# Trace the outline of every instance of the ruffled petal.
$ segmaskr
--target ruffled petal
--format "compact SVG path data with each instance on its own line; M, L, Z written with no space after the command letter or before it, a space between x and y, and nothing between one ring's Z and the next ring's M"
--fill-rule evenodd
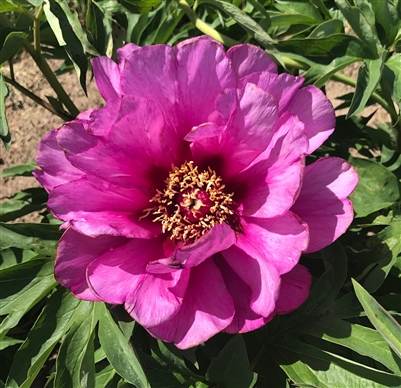
M223 278L219 270L212 260L206 260L199 265L190 269L190 276L182 306L176 315L170 320L158 326L153 327L148 330L152 335L167 342L174 342L177 347L181 349L186 349L200 344L226 328L232 321L235 312L233 300L225 285Z
M126 244L129 240L123 237L107 236L100 236L93 238L79 233L70 227L64 233L59 242L55 264L55 276L57 281L63 286L70 289L75 296L81 299L92 301L97 301L101 300L89 288L86 277L86 270L90 263L104 253Z
M276 302L276 312L279 314L287 314L299 307L307 300L312 282L312 277L307 268L301 265L297 265L292 270L281 277L281 286L279 296Z
M225 260L242 280L251 290L250 308L257 314L267 317L275 311L275 300L277 299L280 286L280 277L276 268L273 264L263 258L259 255L252 257L237 246L233 246L221 253ZM235 300L235 293L233 297Z
M172 318L178 311L181 307L188 283L190 270L178 270L165 274L154 275L152 274L146 274L138 287L135 291L128 295L125 303L125 307L128 313L140 324L144 327L148 328L162 324Z
M253 45L247 44L238 45L229 49L227 53L228 57L231 61L232 66L237 76L238 80L252 73L262 72L265 71L271 73L277 73L277 66L272 58L267 55L263 50Z
M165 259L161 259L156 262L150 263L147 270L151 273L160 273L169 272L173 269L191 268L198 265L216 253L226 249L235 243L236 239L236 234L226 222L215 226L207 233L198 239L195 243L181 247L175 250L172 256Z
M314 86L310 85L299 90L292 99L287 109L298 116L299 120L303 122L305 126L305 133L309 141L309 148L307 153L310 154L320 146L331 134L334 130L335 126L335 115L333 107L331 103L320 89L319 89Z
M278 129L268 149L253 163L251 167L245 170L236 177L233 186L239 188L235 190L236 195L235 200L242 205L242 211L244 216L265 217L270 218L279 216L289 210L297 197L301 182L304 168L304 154L308 148L308 142L303 132L303 125L294 115L284 114L278 121Z
M36 162L41 168L41 170L34 170L33 174L42 186L49 192L59 185L79 179L84 175L84 173L72 165L67 159L63 151L59 146L56 139L58 128L48 133L39 144L36 156Z
M121 93L120 80L120 71L118 65L112 60L107 57L104 56L100 57L92 58L91 62L93 69L96 84L101 95L106 101L110 99L117 99Z
M115 247L111 246L101 255L100 255L87 266L87 278L92 291L100 299L111 304L123 304L127 299L128 295L132 294L141 284L146 274L145 270L147 263L162 255L162 238L155 239L128 239L125 244Z
M296 214L305 222L308 224L310 235L310 242L308 247L304 252L312 252L317 251L329 245L345 232L352 221L353 217L353 210L351 202L346 197L352 193L358 182L358 176L354 168L342 159L334 157L329 157L320 159L314 163L306 167L301 190L299 196L291 209Z
M288 212L280 217L269 219L259 219L252 217L243 219L244 234L239 234L236 245L251 257L255 258L259 261L268 262L274 265L280 275L287 273L298 263L301 253L308 247L309 237L308 232L305 226L301 224L301 221L290 212Z

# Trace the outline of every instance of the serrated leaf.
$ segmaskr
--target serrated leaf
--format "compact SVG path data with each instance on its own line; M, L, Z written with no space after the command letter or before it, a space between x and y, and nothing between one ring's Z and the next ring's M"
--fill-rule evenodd
M350 197L354 206L354 210L358 218L359 217L364 217L376 211L392 206L394 202L398 200L400 196L398 182L396 176L380 164L373 161L357 158L351 158L350 161L358 173L359 177L359 182L355 190Z
M0 74L0 137L6 149L8 149L11 143L11 137L6 116L5 101L5 100L8 95L8 89L3 79L3 77L1 73Z
M145 374L139 361L134 351L125 337L112 318L109 312L104 305L99 305L99 340L106 354L107 358L116 371L120 375L129 382L136 385L139 388L146 387L146 388L150 387Z
M397 355L401 359L401 327L392 316L358 283L352 278L353 285L357 296L373 326L374 326Z
M81 301L71 295L70 291L60 287L49 299L46 305L32 328L23 344L14 356L14 361L10 371L8 383L10 388L13 387L25 388L30 387L32 383L54 348L61 338L71 325L74 319L75 312Z
M91 355L90 365L94 366L93 349L93 334L97 321L96 309L98 305L92 302L82 301L79 305L75 314L73 323L71 328L65 337L58 354L56 365L56 374L54 384L55 388L73 388L77 387L84 388L90 388L94 386L94 370L90 371L84 367L84 362L88 349L92 350Z
M239 386L244 387L251 387L254 379L253 373L249 368L249 362L245 343L241 335L236 335L230 340L220 352L218 356L212 359L212 360L206 374L208 381L222 383L227 388L235 388Z
M0 294L2 297L0 300L0 308L3 315L9 314L2 320L0 327L0 339L6 335L9 329L15 327L24 315L28 311L51 291L57 284L53 275L53 269L54 265L52 261L38 259L14 266L1 271L0 276Z
M365 60L362 66L359 68L356 86L349 110L346 117L347 119L358 113L364 109L370 97L375 90L381 78L385 59L388 51L384 51L382 55L379 59L373 60Z

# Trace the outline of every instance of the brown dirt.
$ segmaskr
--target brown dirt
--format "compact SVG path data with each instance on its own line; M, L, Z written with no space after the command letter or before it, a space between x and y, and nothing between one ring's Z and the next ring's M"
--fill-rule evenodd
M62 125L63 120L40 106L9 85L9 96L6 101L6 111L8 122L12 137L12 144L9 150L5 151L2 145L0 145L0 165L1 171L7 168L21 164L27 163L34 158L37 146L41 138L49 131ZM18 82L46 101L46 95L54 96L54 93L28 54L23 53L14 65L14 72ZM74 102L81 111L91 108L102 106L103 101L98 93L94 80L88 86L88 97L85 96L79 84L75 72L70 72L59 77L61 83ZM0 203L19 191L31 187L39 186L34 178L27 177L1 178L0 187ZM352 87L329 81L326 87L327 95L335 107L342 103L335 98L352 91ZM364 110L362 113L365 117L377 109L378 110L370 123L390 121L385 111L377 106L374 106ZM359 63L345 69L344 73L356 78ZM36 213L22 218L26 222L36 222L40 219ZM55 69L61 65L60 61L50 61L51 68ZM344 114L343 110L336 114ZM7 67L4 72L8 74Z

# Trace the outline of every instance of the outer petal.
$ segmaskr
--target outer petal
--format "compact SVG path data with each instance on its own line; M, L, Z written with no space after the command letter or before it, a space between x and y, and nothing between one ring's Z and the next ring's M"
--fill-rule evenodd
M277 299L280 286L280 278L277 269L272 263L259 257L252 257L237 246L233 246L221 253L226 261L230 266L242 280L251 290L251 295L250 308L257 314L267 317L275 311L275 300Z
M120 80L120 71L118 65L114 61L109 58L102 56L103 57L98 57L91 60L92 65L97 86L100 93L105 100L113 99L117 99L121 93Z
M48 133L39 144L36 156L36 161L43 170L36 170L32 173L42 186L49 192L59 185L79 179L85 174L75 167L67 160L63 151L59 146L56 139L58 128Z
M238 80L252 73L265 71L271 73L277 73L277 66L272 58L271 58L262 50L253 45L247 44L242 45L238 45L233 47L228 50L227 55L231 60L232 66L237 76Z
M55 276L57 281L63 286L70 289L75 296L81 299L93 301L97 301L101 300L89 289L86 277L86 270L90 263L107 251L117 248L126 244L129 240L123 237L107 236L100 236L93 238L79 233L72 228L68 228L59 241L55 265Z
M303 125L296 116L285 113L278 121L278 129L267 151L249 168L244 171L235 178L237 189L234 190L236 194L235 200L242 205L243 215L269 218L276 217L288 211L293 204L298 194L304 168L304 154L308 148L308 143L303 131Z
M159 325L171 319L178 311L181 307L188 283L190 272L189 270L179 270L164 274L155 275L151 274L145 275L142 282L136 290L127 296L125 307L127 311L138 323L147 328Z
M92 291L102 300L108 303L115 304L121 304L125 302L128 296L134 292L141 284L146 274L146 266L148 262L153 260L162 254L162 238L155 239L128 239L125 244L113 248L112 246L90 263L87 269L87 278Z
M122 47L118 49L117 50L118 65L120 69L120 71L124 70L126 58L127 59L131 53L139 49L141 49L141 47L136 45L132 43L127 43Z
M308 224L310 235L310 243L305 252L313 252L321 249L335 241L340 235L344 233L352 221L353 217L353 210L351 202L346 198L356 187L358 180L358 176L354 168L342 159L333 157L320 159L316 162L306 167L302 187L299 196L291 210Z
M266 318L254 312L250 307L251 303L252 294L250 289L243 281L233 270L227 263L221 255L214 255L214 261L219 268L223 276L225 284L234 301L235 309L235 315L232 322L224 331L231 334L248 332L249 331L254 330L262 326L270 320L274 314Z
M298 218L294 216L291 212L288 212L280 217L272 219L245 218L243 221L244 234L239 235L236 245L250 256L260 261L268 262L274 265L280 275L287 273L298 263L301 253L305 250L308 245L309 240L307 231Z
M183 349L189 348L204 342L227 327L232 321L235 312L234 307L233 300L226 287L221 273L212 260L206 260L198 266L191 268L190 278L181 309L178 312L171 320L163 324L147 329L151 334L168 342L174 342L178 348Z
M301 265L297 265L288 273L281 277L281 284L280 293L276 303L276 312L279 314L286 314L298 308L307 300L312 282L312 277L307 268Z
M77 230L88 235L93 236L101 234L123 235L127 237L139 237L146 238L153 237L161 233L160 225L157 225L146 219L141 220L140 218L143 214L143 210L148 204L148 198L144 196L138 189L125 189L114 186L105 182L91 183L85 178L80 179L55 188L50 194L48 204L49 209L60 219L71 222Z
M335 114L332 105L322 91L313 86L309 85L307 87L300 89L292 99L287 108L288 111L297 115L301 121L305 124L305 133L309 141L308 155L316 149L329 137L334 130L335 126Z
M158 273L169 272L173 269L191 268L198 265L216 253L226 249L235 243L236 239L235 233L228 224L222 223L214 227L207 233L192 244L184 246L175 250L172 256L166 259L162 259L151 263L148 267L148 272L153 273Z

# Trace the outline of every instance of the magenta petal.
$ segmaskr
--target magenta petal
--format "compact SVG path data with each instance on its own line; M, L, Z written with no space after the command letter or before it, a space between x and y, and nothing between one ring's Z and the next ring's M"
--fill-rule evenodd
M225 284L234 301L235 310L235 314L232 322L224 331L231 334L242 333L257 329L262 326L270 320L273 314L267 318L255 313L250 307L252 294L250 289L227 263L221 255L214 255L214 261L219 268L223 276Z
M117 50L117 54L118 64L121 72L123 70L125 65L125 61L129 56L133 52L139 49L141 49L141 47L136 45L132 43L127 43L122 47L118 49Z
M145 275L141 283L137 289L127 296L125 307L127 311L138 323L147 328L159 325L172 318L178 311L181 307L188 283L190 270L178 270L166 274L162 274L155 276L151 274Z
M273 264L259 255L255 257L250 256L237 246L233 246L221 253L226 261L247 286L251 289L251 295L250 308L256 313L264 317L267 317L274 312L275 306L275 301L278 295L280 284L280 277L276 268Z
M243 45L238 45L229 49L227 55L231 60L232 65L239 81L239 79L252 73L266 71L272 73L277 73L277 66L272 58L271 58L262 50L253 45L245 44Z
M79 179L84 175L84 173L72 165L66 158L64 153L58 145L56 137L58 131L57 129L48 133L39 144L36 156L36 162L43 170L34 170L33 174L40 184L44 186L47 191L49 192L59 185Z
M261 261L270 263L274 265L280 275L288 272L298 263L301 253L305 250L308 245L309 239L308 232L305 227L291 212L287 212L284 216L271 219L259 219L252 217L247 218L243 220L244 235L239 235L236 245L250 256Z
M123 237L107 236L100 236L96 238L89 237L79 233L72 228L68 228L62 236L59 243L55 264L55 276L58 282L63 286L70 289L75 296L81 299L93 301L97 301L101 300L89 289L86 277L86 270L88 265L95 259L111 249L119 247L127 243L127 239Z
M244 171L238 176L237 180L241 184L238 194L243 193L240 197L240 202L243 208L243 215L266 218L276 217L288 211L293 204L298 194L302 178L304 167L304 154L308 148L308 142L303 132L303 124L298 120L296 116L285 113L279 120L277 124L278 128L269 147L252 166Z
M236 234L226 222L215 226L207 233L198 239L195 243L181 247L175 250L172 256L166 259L162 259L150 264L148 267L148 272L153 273L171 272L171 268L175 269L190 268L198 265L216 253L228 248L236 242Z
M200 344L226 328L231 322L235 313L234 308L233 300L226 287L221 273L212 260L206 260L198 266L191 268L189 281L181 309L178 312L172 319L158 326L153 327L148 330L151 334L167 342L174 342L177 347L181 349L186 349Z
M108 303L115 304L121 304L125 302L128 296L134 292L140 285L146 275L146 266L148 262L153 260L162 254L162 240L159 238L155 239L128 239L125 244L117 247L110 246L104 253L91 262L87 269L87 278L92 291L102 300Z
M307 268L301 265L296 265L289 273L285 274L281 277L281 286L279 296L276 302L276 312L279 314L286 314L298 308L307 300L312 282L312 277Z
M105 100L112 99L117 99L121 93L120 80L120 71L117 64L112 60L106 57L98 57L91 60L91 62L93 69L94 75L98 89L100 93Z
M300 120L305 124L305 133L309 141L309 148L307 153L310 154L320 146L331 134L334 130L335 126L335 114L331 103L324 94L323 92L314 86L310 85L301 89L300 89L292 99L287 109L292 113L296 114Z
M308 224L310 235L310 242L306 252L313 252L321 249L330 244L346 231L353 218L353 210L351 202L346 198L353 191L357 184L358 180L358 176L354 168L342 159L334 157L329 157L320 159L314 163L306 167L302 187L299 196L296 201L291 210Z

